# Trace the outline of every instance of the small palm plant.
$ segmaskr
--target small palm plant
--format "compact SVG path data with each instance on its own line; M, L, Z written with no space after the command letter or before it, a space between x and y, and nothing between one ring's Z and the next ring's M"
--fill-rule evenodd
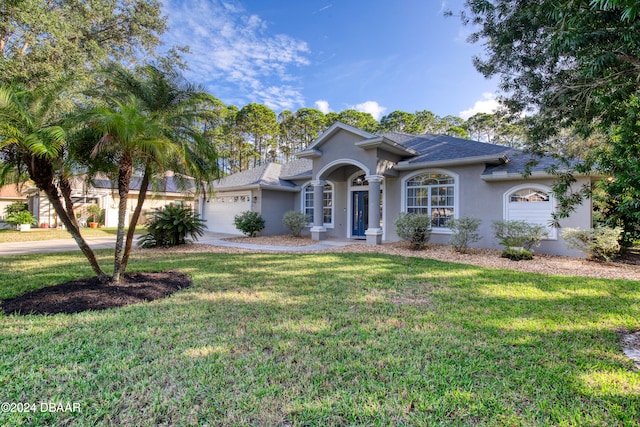
M149 220L147 226L147 233L139 237L139 245L146 248L161 246L165 247L185 244L192 242L187 237L196 240L204 234L205 226L206 222L197 215L192 209L181 204L169 205L162 208L155 209L149 216Z

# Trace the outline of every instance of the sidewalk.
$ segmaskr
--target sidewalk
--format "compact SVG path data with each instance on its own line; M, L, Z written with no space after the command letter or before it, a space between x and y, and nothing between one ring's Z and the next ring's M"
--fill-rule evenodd
M195 243L226 247L232 247L253 250L268 251L297 252L322 250L345 246L357 243L352 241L323 241L307 246L277 246L252 244L226 241L222 239L229 237L236 237L238 236L216 233L207 233ZM7 243L0 243L0 256L7 256L27 254L74 251L79 249L74 239L70 238L68 239L44 240L40 241ZM100 237L84 238L92 249L111 249L115 247L116 236L110 236L106 237Z

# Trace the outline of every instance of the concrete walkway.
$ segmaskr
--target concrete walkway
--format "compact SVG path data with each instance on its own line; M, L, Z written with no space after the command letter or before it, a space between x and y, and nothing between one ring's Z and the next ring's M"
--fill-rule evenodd
M313 251L329 249L346 246L357 243L353 241L344 241L324 240L314 244L303 246L285 246L263 245L226 241L219 237L209 237L205 236L196 243L225 247L232 247L253 250L273 251L276 252L281 251L286 252L297 251L295 252L309 251ZM229 237L238 237L236 236L226 236Z
M328 240L305 246L281 246L263 245L234 242L223 240L225 238L239 236L216 233L207 233L195 243L226 247L234 247L252 250L289 252L294 251L298 252L323 250L350 245L359 242L349 241L340 241ZM79 250L75 240L70 239L43 240L39 241L7 243L0 243L0 256L5 256L29 254L72 251ZM107 237L93 237L85 239L92 249L97 249L114 248L116 236L109 236Z

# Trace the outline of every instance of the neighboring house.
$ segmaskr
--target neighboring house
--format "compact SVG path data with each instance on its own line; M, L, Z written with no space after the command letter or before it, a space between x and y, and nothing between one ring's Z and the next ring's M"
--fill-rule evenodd
M393 222L402 211L428 214L432 219L431 243L449 243L451 232L445 225L447 219L470 216L482 219L479 231L483 237L476 247L499 248L490 225L496 220L523 220L548 226L548 236L536 250L543 253L582 256L580 252L569 249L556 229L549 226L555 202L551 189L554 178L545 172L551 159L545 158L532 168L527 180L522 174L529 159L523 152L508 147L440 135L410 135L395 133L375 135L341 123L336 123L304 150L296 154L299 159L284 165L273 163L229 176L214 184L215 196L202 203L202 215L211 231L240 234L233 225L233 215L248 210L259 212L266 220L265 235L283 233L282 216L288 210L300 210L313 218L309 230L313 239L319 240L327 237L365 239L371 244L398 241ZM570 217L560 222L562 227L591 228L591 200L585 200ZM575 187L590 183L591 177L579 177Z
M104 227L116 227L118 219L119 196L115 183L106 178L98 178L90 182L82 177L77 177L71 180L72 190L72 199L74 203L74 210L81 226L85 226L88 215L86 207L92 204L96 204L105 210L105 216ZM182 191L178 186L174 176L166 176L156 182L154 186L150 187L145 200L141 217L139 222L142 223L146 220L144 214L156 208L175 203L183 203L196 209L198 201L194 199L193 191ZM25 191L28 196L30 210L36 218L40 227L57 227L62 225L44 193L34 187ZM128 196L125 222L128 226L129 217L133 212L137 204L141 181L141 177L133 176L131 182L130 191Z
M6 217L5 209L10 205L16 202L20 202L27 203L28 200L26 195L21 192L23 188L17 187L15 184L13 184L2 186L0 188L0 228L14 228L3 222L5 215Z

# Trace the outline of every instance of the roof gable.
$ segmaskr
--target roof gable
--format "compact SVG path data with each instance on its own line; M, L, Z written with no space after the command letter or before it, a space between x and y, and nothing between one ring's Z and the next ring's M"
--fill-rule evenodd
M353 134L365 139L375 138L377 136L341 122L336 122L309 145L305 150L295 154L299 157L313 157L319 154L318 148L332 138L337 133L341 131L345 131Z

